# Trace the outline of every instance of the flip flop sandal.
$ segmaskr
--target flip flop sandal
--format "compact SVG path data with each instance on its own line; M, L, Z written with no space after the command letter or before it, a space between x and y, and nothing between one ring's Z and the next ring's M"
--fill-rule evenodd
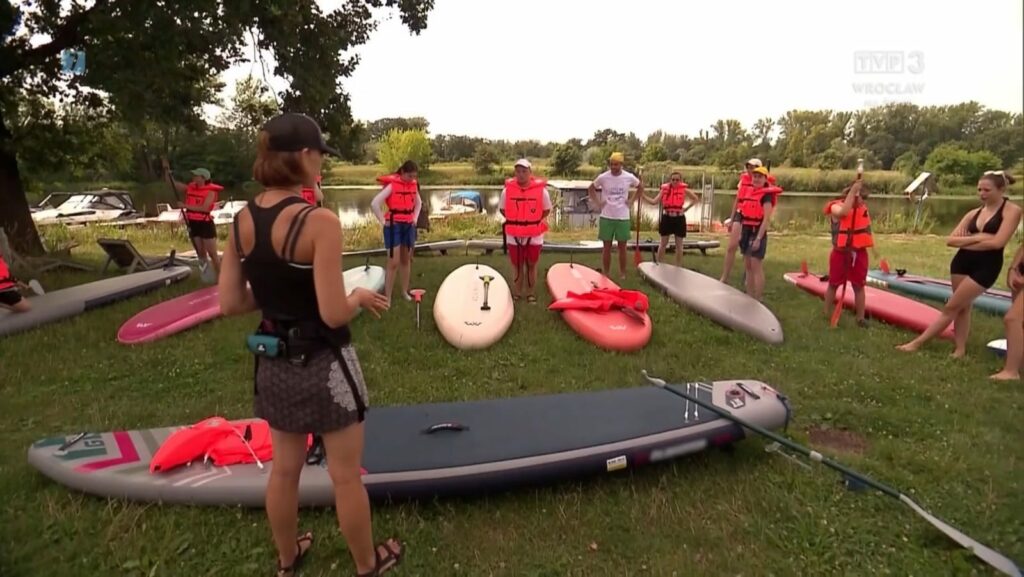
M537 302L537 297L534 295L529 295L527 298L527 302L531 304L536 304Z
M296 540L297 553L291 565L287 567L282 567L280 563L280 558L277 562L277 577L283 577L294 576L301 563L312 546L313 542L313 538L312 533L308 532ZM308 542L309 546L304 549L301 543Z
M513 300L517 302L521 300L521 296L519 295L513 295Z
M394 539L395 543L400 547L402 547L402 551L396 551L391 547L390 543L386 541L375 546L375 567L372 571L362 574L357 574L357 577L376 577L389 571L401 563L404 548L398 539ZM382 557L380 551L382 547L388 552Z

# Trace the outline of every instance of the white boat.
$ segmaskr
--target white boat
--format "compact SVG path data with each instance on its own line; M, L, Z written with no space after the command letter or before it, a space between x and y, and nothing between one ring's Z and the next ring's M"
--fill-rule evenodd
M33 221L38 225L55 224L83 225L93 223L135 219L142 215L134 205L131 195L125 191L114 191L103 189L99 191L89 191L73 193L60 192L50 194L36 206L31 208ZM58 200L64 196L63 202Z
M216 208L211 212L215 224L221 225L233 222L234 216L246 206L248 201L244 200L231 200L226 202L222 201L215 204ZM166 203L159 203L157 206L158 213L154 220L157 222L183 222L183 214L181 208L175 208Z

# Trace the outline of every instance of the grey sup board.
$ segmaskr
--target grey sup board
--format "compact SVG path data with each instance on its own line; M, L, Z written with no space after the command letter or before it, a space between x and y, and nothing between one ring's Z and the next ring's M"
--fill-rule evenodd
M778 319L766 306L741 291L712 278L694 271L664 263L643 262L638 267L640 274L650 283L661 290L674 301L726 327L749 335L770 344L781 344L783 340L783 331Z
M740 426L654 386L474 401L371 408L367 415L363 456L364 484L374 501L424 498L487 493L623 471L738 441L746 434ZM42 474L64 486L93 495L148 502L263 507L266 484L273 460L265 462L262 471L255 463L219 467L196 462L152 475L148 470L151 458L176 427L140 430L63 435L40 440L28 449L28 462ZM782 429L789 420L789 407L785 396L760 381L748 380L686 385L701 398L767 429ZM299 502L304 507L333 505L334 493L324 462L305 465L300 481Z
M462 240L448 240L442 241L430 242L416 245L414 251L418 253L436 251L445 256L449 250L453 250L465 247L466 241ZM342 253L342 257L375 256L382 256L387 255L389 251L382 247L378 248L352 251L346 251Z
M27 313L13 313L5 309L0 309L0 336L9 335L68 318L113 302L129 298L185 279L192 273L188 266L172 266L153 270L128 274L104 279L50 292L28 298L33 308Z

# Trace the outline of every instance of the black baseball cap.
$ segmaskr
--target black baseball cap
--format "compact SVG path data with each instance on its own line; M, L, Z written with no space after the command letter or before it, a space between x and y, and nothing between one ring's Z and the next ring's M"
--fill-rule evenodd
M293 152L305 149L311 149L335 156L340 158L340 153L335 149L327 145L323 138L322 131L315 121L307 115L299 113L284 113L269 119L261 129L269 134L269 150L283 152Z

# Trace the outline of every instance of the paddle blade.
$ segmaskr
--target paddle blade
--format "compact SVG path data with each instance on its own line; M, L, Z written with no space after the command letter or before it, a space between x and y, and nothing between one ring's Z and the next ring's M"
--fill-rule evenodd
M805 277L809 275L808 268L806 260L802 260L801 263L801 276Z
M889 264L888 264L887 260L883 258L880 262L880 267L883 272L887 274L891 273L890 272Z
M836 304L830 320L830 325L832 328L836 328L842 312L843 302L845 298L846 284L844 284L841 290L841 295L837 295Z
M427 291L424 289L410 289L409 293L413 296L414 300L418 303L421 302L423 294Z
M634 265L637 266L643 262L643 259L640 252L639 247L640 246L637 246L634 251Z

